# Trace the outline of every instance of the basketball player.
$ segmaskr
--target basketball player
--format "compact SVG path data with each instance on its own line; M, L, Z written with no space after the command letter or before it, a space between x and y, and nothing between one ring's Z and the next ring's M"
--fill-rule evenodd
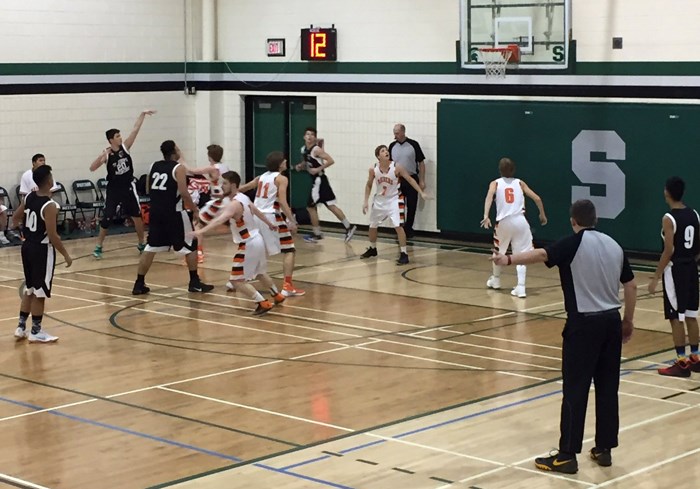
M96 246L93 255L96 259L101 259L103 255L102 247L111 222L116 216L118 205L133 220L138 239L137 247L140 253L145 249L144 238L144 227L141 215L141 208L134 180L134 170L132 157L129 152L135 141L146 116L156 114L155 110L144 110L137 119L131 132L124 142L119 129L109 129L105 134L110 145L90 164L90 171L94 172L105 163L107 167L107 184L105 204Z
M43 154L38 153L32 156L32 168L25 171L20 180L20 185L19 192L20 200L24 200L24 197L38 188L36 184L33 180L33 171L40 166L45 164L46 160ZM53 192L60 188L55 183L51 190Z
M21 300L19 318L19 322L14 335L18 341L26 338L33 343L55 343L59 338L42 330L42 321L46 298L51 296L52 281L55 267L56 250L64 256L66 267L71 267L72 259L66 250L57 232L57 217L60 206L51 197L51 189L54 184L50 165L41 165L34 172L32 177L39 189L30 193L20 204L13 217L13 223L16 228L23 220L24 226L24 240L21 251L25 282L25 290ZM27 320L31 312L32 317L30 333L27 333Z
M145 276L150 268L157 252L169 251L171 247L174 251L185 255L190 275L188 288L188 292L209 292L215 287L202 283L197 273L197 242L191 238L192 220L185 208L190 209L196 217L198 210L187 191L186 182L186 167L178 162L181 152L173 140L166 140L160 147L164 160L153 163L150 168L147 179L147 188L150 198L150 224L147 244L139 262L137 279L132 290L133 295L147 294L151 289L145 284Z
M376 242L377 240L378 226L387 219L390 220L397 234L400 248L400 255L397 261L397 265L409 264L409 258L407 254L406 234L402 225L405 215L405 204L400 189L401 178L412 186L422 198L426 200L426 195L418 184L403 167L396 165L391 159L387 145L380 145L375 150L375 156L379 161L374 167L369 169L369 174L365 189L365 195L363 209L363 214L367 213L370 193L375 182L377 187L374 197L370 214L369 235L370 247L361 255L361 259L377 256Z
M664 195L670 211L663 216L662 223L663 252L648 288L649 293L655 293L659 278L662 277L665 318L670 321L673 339L677 357L673 365L658 370L659 375L679 377L690 377L691 371L700 373L700 360L698 348L699 338L698 319L699 294L697 258L700 252L700 218L695 210L686 206L682 201L685 188L685 182L680 177L671 177L666 181ZM690 356L686 357L686 328L690 347Z
M533 249L532 234L528 223L525 217L525 195L533 200L537 206L541 225L546 225L547 220L541 198L528 187L526 183L514 177L515 171L515 164L510 158L502 158L499 162L499 170L501 177L491 182L485 199L483 219L480 223L483 228L487 229L491 227L489 215L492 203L495 198L497 215L494 230L494 252L505 254L510 246L513 253L521 253ZM517 281L517 286L511 290L511 295L521 298L526 298L526 265L516 265ZM487 283L487 288L500 289L501 266L493 262L493 272Z
M200 226L213 218L221 207L223 195L221 180L221 175L229 171L228 166L221 162L223 155L223 147L213 144L207 147L207 152L209 164L207 167L192 169L188 169L188 190L194 202L200 210L199 219L195 226L196 227ZM199 263L204 263L203 238L198 239L197 259ZM180 160L181 163L185 164L184 160ZM204 178L197 178L201 175ZM190 174L193 178L189 179Z
M254 205L265 215L268 220L277 224L277 229L271 230L260 220L256 218L256 222L266 246L267 254L273 256L282 253L284 280L282 294L286 297L305 295L305 290L295 288L292 281L295 259L295 248L292 233L296 231L297 227L292 211L287 202L288 178L282 174L287 168L287 161L283 153L279 151L275 151L268 154L266 158L266 172L239 188L239 192L244 193L257 187Z
M226 196L226 203L217 216L204 227L193 233L197 237L201 236L217 226L230 220L233 242L239 245L233 260L233 264L229 281L233 283L235 290L240 290L257 303L254 315L261 315L271 311L273 303L265 299L249 282L258 278L261 282L271 293L272 298L275 304L280 304L285 300L285 296L280 293L267 273L267 265L265 243L255 222L254 216L258 218L269 230L276 230L274 222L267 219L266 215L259 211L245 194L239 192L240 176L235 172L228 172L222 175L223 181L223 190Z
M0 204L0 244L7 245L11 243L5 234L8 227L8 217L7 212L8 208L4 205Z
M305 145L301 148L304 161L294 166L297 171L307 171L311 176L313 184L307 205L313 231L312 240L318 240L323 239L320 226L317 208L317 204L324 204L341 222L345 229L345 243L350 242L356 230L356 226L350 224L342 210L336 204L336 197L325 174L325 170L335 163L334 159L318 145L317 132L315 128L310 127L305 129L304 138Z

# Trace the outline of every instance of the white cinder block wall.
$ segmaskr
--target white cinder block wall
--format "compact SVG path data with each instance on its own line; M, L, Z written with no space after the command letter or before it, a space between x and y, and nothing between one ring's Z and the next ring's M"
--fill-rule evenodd
M243 172L244 146L243 92L212 93L209 97L186 97L181 92L159 93L87 94L0 96L0 184L11 190L34 152L44 152L64 183L86 176L89 163L104 145L104 130L115 125L127 133L141 108L156 107L160 113L146 122L133 152L139 174L158 156L158 146L163 139L175 138L192 162L205 163L205 145L213 141L225 146L225 159L233 169ZM299 30L307 25L335 25L339 30L340 62L410 62L453 61L459 32L459 0L354 0L350 2L319 0L267 0L262 9L259 0L217 0L218 59L233 62L299 62ZM0 41L3 47L2 63L51 63L177 62L200 58L201 0L123 0L116 3L111 0L3 0L0 4ZM377 144L390 142L393 123L406 123L408 135L421 142L429 161L428 184L433 192L437 167L436 148L436 104L440 96L417 96L316 93L318 104L318 130L338 163L330 172L342 206L353 221L365 222L360 210L366 170L373 160L372 151ZM689 47L700 35L695 27L700 16L700 3L692 0L677 0L661 5L651 0L591 0L573 2L572 27L580 61L677 61L696 60ZM287 58L266 58L264 41L270 37L287 38ZM418 213L418 229L435 230L435 200ZM611 50L611 36L624 37L624 50Z

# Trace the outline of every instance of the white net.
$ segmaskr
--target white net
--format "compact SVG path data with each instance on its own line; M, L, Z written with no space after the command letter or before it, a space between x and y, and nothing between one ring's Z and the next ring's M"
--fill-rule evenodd
M506 66L512 54L511 50L507 48L481 48L479 51L481 60L485 68L485 73L487 78L506 78Z

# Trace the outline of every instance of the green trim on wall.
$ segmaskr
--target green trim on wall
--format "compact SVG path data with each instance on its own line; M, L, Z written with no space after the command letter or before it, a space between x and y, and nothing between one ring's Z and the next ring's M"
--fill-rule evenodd
M223 74L232 72L237 74L254 73L328 74L425 75L448 75L478 73L478 71L461 69L456 62L347 62L325 63L293 62L187 62L187 72L193 74L202 73ZM116 63L0 63L0 76L65 75L161 74L184 73L185 63L171 62ZM576 75L621 76L700 76L700 62L577 62L572 73ZM538 73L556 75L571 74L565 71L552 70Z

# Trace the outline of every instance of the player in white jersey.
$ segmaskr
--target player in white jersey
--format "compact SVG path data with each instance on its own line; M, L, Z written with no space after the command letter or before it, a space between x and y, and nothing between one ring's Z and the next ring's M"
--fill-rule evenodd
M265 245L259 229L256 225L254 215L269 229L275 229L276 225L267 219L265 215L257 209L246 195L238 192L238 188L240 184L240 176L235 172L230 171L223 174L222 190L227 201L217 216L201 229L192 233L199 238L215 227L229 221L234 243L238 244L238 249L234 257L229 282L234 284L233 289L242 291L258 304L253 314L260 315L269 312L273 306L272 302L267 300L249 283L257 278L271 293L272 299L275 304L280 304L286 299L278 290L267 273L267 263Z
M402 265L410 263L407 253L406 238L405 231L401 225L404 221L405 205L403 197L400 191L400 179L407 181L419 194L424 199L428 198L418 184L403 167L396 165L390 158L390 154L386 145L380 145L375 150L375 155L379 161L370 169L365 189L365 196L363 208L363 214L367 213L369 205L369 197L373 186L376 182L377 189L375 193L370 214L369 235L370 247L361 255L361 259L377 256L376 242L377 240L378 226L388 218L397 233L400 249L400 254L397 264Z
M282 174L287 168L287 161L283 153L279 151L275 151L268 154L266 158L266 165L267 171L241 187L239 191L244 193L256 188L255 206L270 220L277 223L277 229L271 231L258 220L258 224L265 243L268 255L272 256L281 253L283 254L283 266L284 280L282 294L287 297L304 295L305 291L294 287L292 279L295 260L295 248L292 233L296 231L297 227L292 211L287 202L288 178Z
M484 215L480 225L486 229L491 228L491 221L489 217L492 202L496 200L496 224L494 228L494 252L505 254L510 246L512 253L521 253L533 249L531 229L525 217L525 195L533 200L538 208L540 224L546 225L547 220L541 198L527 186L525 182L514 177L515 171L515 164L510 158L502 158L499 162L499 170L501 178L495 180L490 183L484 206ZM526 265L517 265L517 286L511 290L511 295L522 298L526 298ZM487 282L487 288L500 289L501 266L493 264L493 273Z

